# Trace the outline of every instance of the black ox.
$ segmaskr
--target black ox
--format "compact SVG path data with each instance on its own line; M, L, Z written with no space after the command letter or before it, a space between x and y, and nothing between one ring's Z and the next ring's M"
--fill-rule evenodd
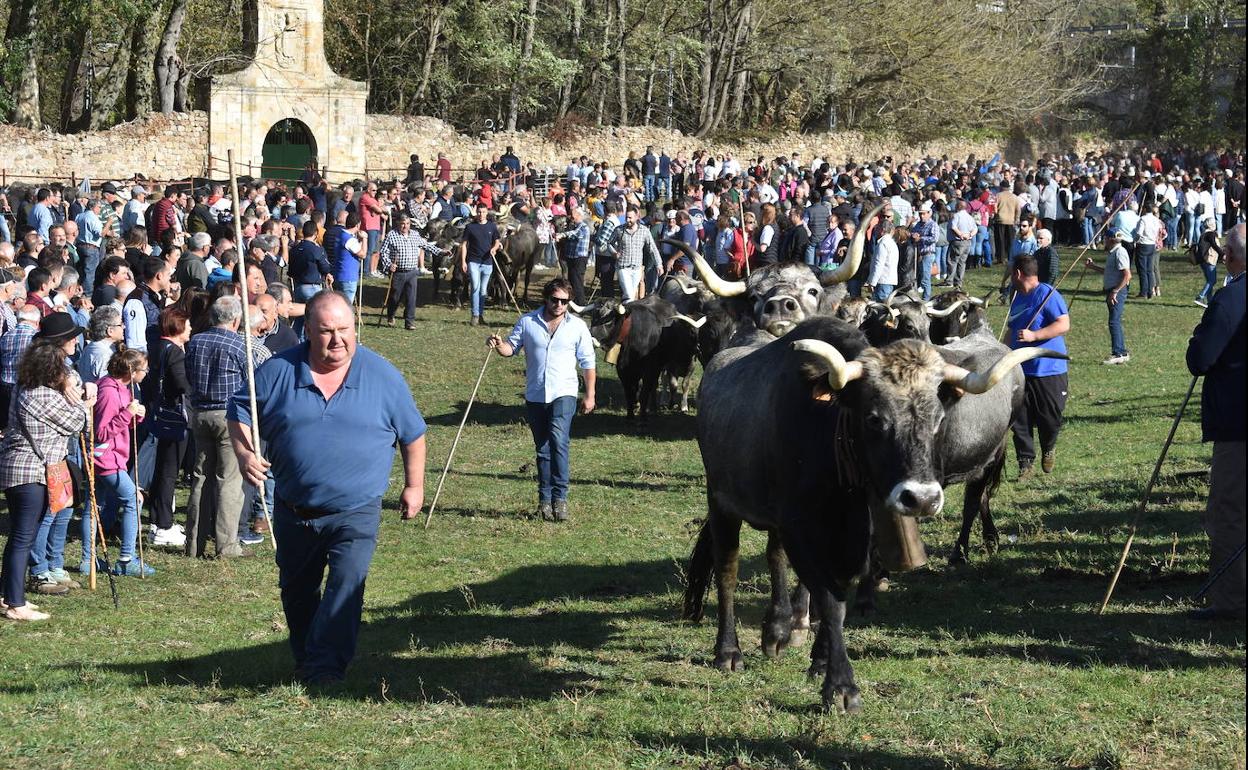
M824 675L822 698L825 709L858 710L862 702L843 640L844 603L854 583L868 568L874 517L936 515L944 504L937 442L949 409L967 396L987 393L1022 361L1050 352L1034 348L1010 352L980 374L947 361L948 353L922 341L903 340L881 348L870 347L862 332L833 317L816 317L800 323L782 338L729 348L713 358L699 390L698 439L707 478L708 514L690 562L684 613L693 620L701 617L711 564L717 584L719 618L714 663L728 672L743 669L734 609L740 527L743 522L768 533L767 555L773 591L762 629L763 651L775 657L793 640L794 611L786 585L788 562L819 605L820 619L811 656L810 676Z

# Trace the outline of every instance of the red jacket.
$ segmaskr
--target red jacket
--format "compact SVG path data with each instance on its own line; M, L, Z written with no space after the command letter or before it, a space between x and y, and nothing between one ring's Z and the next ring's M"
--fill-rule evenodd
M154 204L151 219L152 229L149 235L149 242L159 244L163 232L176 226L176 216L173 198L163 198Z

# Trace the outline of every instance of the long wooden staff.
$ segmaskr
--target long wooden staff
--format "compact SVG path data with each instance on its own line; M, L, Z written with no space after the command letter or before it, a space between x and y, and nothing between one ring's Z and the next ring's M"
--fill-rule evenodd
M246 364L246 378L248 390L253 451L257 457L261 456L260 432L256 396L254 367L252 353L253 339L250 322L250 304L246 282L247 270L241 259L238 263ZM232 149L227 151L235 234L235 239L241 254L242 246L242 236L240 203ZM257 485L258 496L273 545L276 551L277 544L274 530L266 502L264 483Z
M146 568L144 556L141 505L138 481L139 449L137 438L137 423L132 412L131 417L130 436L132 463L132 481L134 488L134 500L136 508L136 521L138 530L137 543L139 562L139 570L140 578L145 578ZM137 390L132 381L130 386L132 400L137 399Z
M496 351L492 348L488 348L485 359L458 428L456 436L448 453L447 459L423 526L427 529L430 523L457 447L473 404L489 363Z
M1148 500L1187 406L1194 391L1199 376L1193 376L1185 396L1176 415L1146 487L1130 527L1130 531L1101 605L1097 614L1103 615L1114 591L1133 543L1139 522L1147 506Z
M90 514L92 521L91 546L90 587L93 591L96 587L96 548L97 538L106 563L110 562L106 540L100 520L95 492L95 480L94 457L90 450L94 445L93 414L88 410L88 433L89 439L85 436L80 439L84 453L90 506ZM111 598L115 608L119 610L119 595L117 590L116 581L111 569L106 569L106 574L109 582Z

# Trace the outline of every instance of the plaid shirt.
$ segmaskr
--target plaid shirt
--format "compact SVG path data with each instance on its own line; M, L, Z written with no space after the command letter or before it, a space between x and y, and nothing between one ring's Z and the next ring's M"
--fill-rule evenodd
M635 268L642 266L645 253L649 251L653 261L657 263L659 259L659 250L650 231L645 227L638 225L631 232L626 226L618 228L618 252L617 265L621 268Z
M243 339L238 333L219 327L212 327L192 337L186 346L185 370L188 382L191 387L191 406L197 410L224 410L230 397L241 388L245 376L246 352ZM258 344L252 347L264 347Z
M422 229L427 226L430 218L430 208L428 203L420 202L413 198L407 202L407 211L411 220L413 229Z
M18 321L16 315L11 306L8 302L0 302L0 336L6 334L17 326Z
M559 235L563 238L571 241L565 245L564 259L581 258L587 258L591 239L589 226L583 221L569 230Z
M380 250L380 266L383 271L387 271L391 264L397 264L398 271L408 271L417 269L420 265L420 253L422 249L434 254L440 251L413 229L406 236L395 230L391 230L385 237Z
M253 337L251 347L253 368L258 367L269 359L272 355L272 351L264 344L264 337ZM239 336L245 347L246 341L240 332Z
M80 405L71 404L62 393L46 386L15 392L10 412L14 419L0 446L0 488L7 489L19 485L33 483L46 483L46 464L59 462L65 459L69 444L68 439L83 429L86 423L85 409Z
M20 323L0 339L0 381L12 385L16 383L18 364L22 355L30 344L37 329L28 323Z

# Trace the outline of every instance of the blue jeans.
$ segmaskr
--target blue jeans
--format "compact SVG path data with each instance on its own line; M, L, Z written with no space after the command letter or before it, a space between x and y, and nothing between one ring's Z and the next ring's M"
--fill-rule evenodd
M930 299L932 286L931 268L936 258L936 252L923 254L920 258L918 281L921 288L924 300Z
M671 176L659 176L655 187L656 197L661 200L666 200L670 197L671 191Z
M1166 220L1167 233L1165 239L1165 247L1171 249L1177 248L1179 231L1179 214L1175 213L1170 219Z
M296 284L292 293L295 302L306 303L317 293L323 288L320 284ZM304 328L304 317L295 317L292 323L292 329L301 341L305 339Z
M815 262L816 256L817 244L812 242L807 245L804 252L804 260L806 264L813 266L817 263Z
M47 488L45 484L36 482L12 487L4 491L10 515L10 531L3 553L3 561L0 565L0 590L10 607L21 607L25 605L25 583L27 562L40 520L47 507Z
M1202 233L1200 226L1200 220L1193 210L1187 213L1187 241L1189 245L1197 242Z
M100 517L101 525L107 533L120 515L121 537L119 559L123 561L134 558L139 526L134 484L129 474L122 471L108 475L96 475L96 491L100 507ZM86 515L84 526L89 532L90 517ZM89 560L89 553L84 547L84 562Z
M972 257L978 258L983 266L988 267L992 266L992 241L989 230L986 226L980 225L977 229L972 245Z
M645 202L650 202L655 200L656 186L656 176L652 174L643 175L643 193Z
M936 245L935 258L936 263L938 266L938 275L943 277L948 275L948 262L949 244Z
M882 302L886 300L896 287L893 285L880 284L875 286L872 298L877 301Z
M546 267L555 267L558 263L558 259L554 241L543 244L543 262Z
M54 515L44 515L40 520L31 549L30 558L30 572L32 576L64 567L64 553L68 530L73 512L72 507L68 507Z
M482 316L490 278L493 270L493 265L488 263L468 262L470 285L470 307L473 318Z
M536 460L538 473L539 501L567 500L570 478L569 459L570 425L577 406L577 398L573 396L562 396L549 403L542 403L526 401L527 420L531 430L536 450Z
M1085 216L1081 221L1081 230L1082 240L1081 245L1086 246L1091 244L1095 233L1095 222L1091 216Z
M380 230L367 230L367 256L371 257L378 252L378 246L380 238Z
M1135 251L1135 261L1140 280L1141 293L1143 297L1151 297L1154 286L1153 279L1152 260L1156 250L1155 244L1136 244Z
M347 299L350 304L354 307L355 304L358 281L336 281L334 285L335 290L343 294Z
M1122 322L1124 310L1130 288L1129 284L1118 291L1116 303L1110 306L1108 302L1108 297L1112 292L1107 289L1106 293L1108 310L1108 322L1111 344L1111 354L1115 356L1125 355L1128 353L1125 343Z
M95 276L100 260L100 251L98 247L79 241L77 248L82 263L81 267L83 271L80 280L85 296L89 298L93 292Z
M305 678L342 677L355 652L360 625L366 576L375 548L380 519L380 505L352 512L335 513L311 519L302 519L282 500L275 507L274 525L279 546L276 557L281 598L290 636L290 643L295 661Z
M1216 282L1217 274L1217 265L1203 262L1201 267L1206 282L1200 293L1196 296L1198 300L1206 301L1211 297Z

